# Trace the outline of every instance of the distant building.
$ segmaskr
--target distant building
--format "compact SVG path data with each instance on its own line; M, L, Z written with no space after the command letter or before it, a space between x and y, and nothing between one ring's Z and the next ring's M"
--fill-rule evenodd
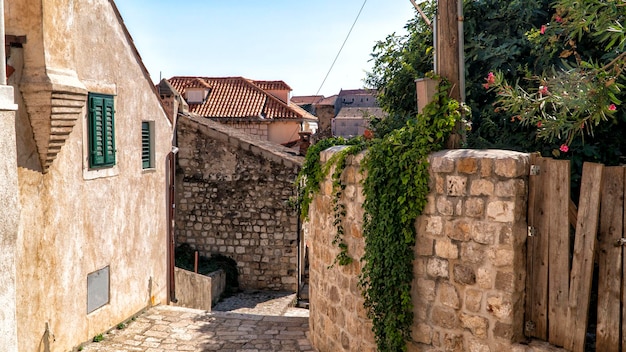
M317 127L317 118L309 112L290 101L291 88L284 81L257 81L239 77L200 77L189 76L185 77L172 77L166 81L185 99L189 107L189 112L230 126L257 136L261 139L284 145L296 143L299 139L299 132L306 131L314 132Z
M353 108L356 107L379 107L376 98L377 94L377 90L369 89L363 89L345 90L341 89L339 93L335 102L335 113L337 116L342 108L349 107Z
M381 108L375 107L343 107L338 114L332 121L332 135L347 138L363 135L366 129L368 129L369 122L373 117L380 118L384 117L384 113Z
M341 136L347 138L362 135L367 128L369 121L372 117L382 118L386 115L379 106L376 99L377 91L368 89L357 89L353 90L341 90L338 95L334 95L328 98L319 95L303 96L298 96L292 97L292 101L311 113L318 117L318 132L315 138L319 139L332 136Z

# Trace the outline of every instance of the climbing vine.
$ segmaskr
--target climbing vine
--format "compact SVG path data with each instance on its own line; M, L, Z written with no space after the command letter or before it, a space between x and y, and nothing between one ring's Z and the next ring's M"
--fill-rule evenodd
M455 100L448 97L450 85L446 82L441 82L434 100L415 118L409 119L404 127L393 131L370 145L362 167L367 173L363 186L366 201L363 206L365 211L364 222L365 253L362 258L363 266L360 281L368 315L372 320L378 351L406 351L406 342L410 337L413 314L411 295L411 285L413 278L414 247L416 235L414 222L423 211L429 191L428 156L433 152L441 149L456 124L461 118L461 105Z
M349 155L354 155L366 148L365 138L359 137L348 139L340 137L332 137L320 141L313 145L307 152L303 166L298 176L296 181L300 188L298 199L301 211L301 216L304 220L308 218L309 208L314 195L319 192L320 184L329 173L334 166L334 171L332 175L332 201L334 217L333 223L336 229L332 244L337 246L340 250L333 263L333 264L346 265L352 263L353 259L348 253L348 248L343 238L345 233L343 225L343 220L346 214L345 206L341 199L346 186L341 180L341 175L346 164L346 157ZM320 152L334 146L345 146L331 157L322 167L320 160Z
M408 120L404 126L381 137L366 141L362 138L347 140L333 138L321 141L308 151L303 168L298 178L302 188L299 199L303 217L308 216L308 209L313 197L320 190L320 183L328 174L333 166L333 196L334 224L338 231L332 243L341 249L334 262L343 265L353 262L343 238L342 220L345 215L345 206L340 202L344 187L340 179L347 155L355 154L367 147L368 151L362 165L362 171L367 175L363 183L365 199L363 206L365 211L363 234L365 241L365 252L362 258L363 267L359 282L365 301L365 307L372 322L379 351L407 351L406 342L410 337L411 326L413 322L413 310L411 297L415 236L414 222L424 208L429 190L428 155L442 148L446 139L453 130L456 123L461 120L464 107L447 95L451 85L446 81L442 81L432 102L426 106L421 114ZM319 153L329 147L347 142L348 147L335 154L324 166L320 165Z

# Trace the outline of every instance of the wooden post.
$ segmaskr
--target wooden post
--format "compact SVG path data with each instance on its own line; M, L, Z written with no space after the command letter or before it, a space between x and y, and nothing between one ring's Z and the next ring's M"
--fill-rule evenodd
M459 44L458 21L458 0L438 0L438 9L437 36L438 40L437 65L440 75L449 80L452 84L451 97L460 101L459 66Z
M461 101L460 82L459 36L459 26L458 22L462 14L458 14L459 4L458 2L463 0L438 0L438 18L436 28L437 32L436 55L436 63L437 73L451 82L452 86L450 94L451 98ZM458 123L455 132L450 137L447 147L451 149L459 148L461 144L461 135L458 133L461 127Z

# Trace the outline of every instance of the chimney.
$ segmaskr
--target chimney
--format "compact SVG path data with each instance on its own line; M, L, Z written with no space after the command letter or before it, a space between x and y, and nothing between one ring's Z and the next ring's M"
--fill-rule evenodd
M311 144L311 138L312 132L303 131L298 133L300 137L299 148L299 154L304 156L305 154L306 156L307 151Z

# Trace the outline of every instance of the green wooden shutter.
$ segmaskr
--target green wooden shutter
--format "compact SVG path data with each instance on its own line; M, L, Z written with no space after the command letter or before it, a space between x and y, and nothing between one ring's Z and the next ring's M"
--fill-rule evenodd
M103 136L104 144L104 153L105 165L115 165L115 144L114 121L114 102L113 97L109 96L104 98L104 106L105 110L104 119L104 138Z
M89 94L89 149L90 157L89 159L90 167L96 167L111 166L115 164L115 147L114 124L114 102L112 96L96 94Z
M150 123L146 121L142 121L142 168L146 169L152 167L151 162L151 136Z

